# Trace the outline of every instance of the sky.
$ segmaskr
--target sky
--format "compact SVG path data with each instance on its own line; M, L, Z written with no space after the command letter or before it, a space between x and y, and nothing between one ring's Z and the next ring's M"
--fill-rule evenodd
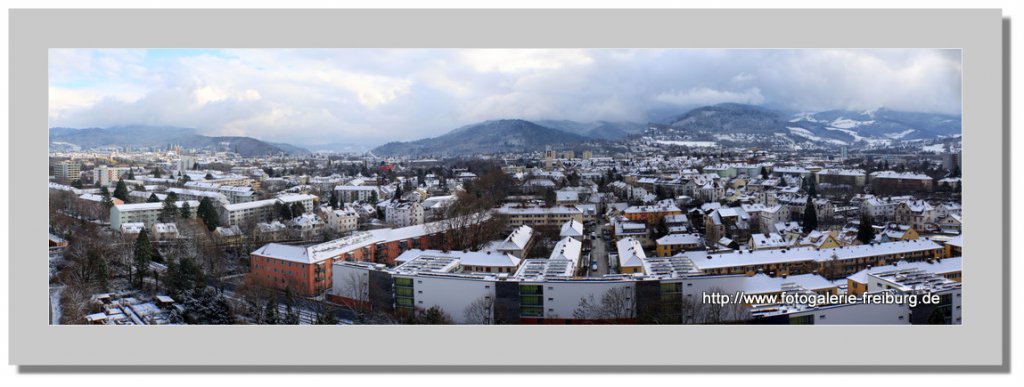
M365 146L437 136L461 126L492 119L518 118L527 120L620 121L648 122L698 106L732 102L809 112L837 109L868 110L883 107L897 110L961 114L961 50L913 49L813 49L773 50L720 49L51 49L49 53L49 123L51 127L106 127L128 125L157 125L195 128L206 135L237 135L300 145L353 144Z

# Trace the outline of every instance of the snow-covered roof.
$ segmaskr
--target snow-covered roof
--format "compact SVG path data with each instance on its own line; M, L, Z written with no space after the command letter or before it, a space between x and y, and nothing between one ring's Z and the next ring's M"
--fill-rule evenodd
M704 251L685 252L678 254L690 258L696 266L704 270L730 267L751 266L781 263L809 261L824 262L830 260L833 255L839 260L844 260L883 255L902 254L913 252L932 250L942 248L937 243L926 239L919 240L846 246L835 248L818 249L813 247L801 247L779 250L741 250L724 253L716 253L710 254Z
M504 206L498 209L498 213L523 215L540 214L573 214L582 213L579 209L572 207L557 206L555 207L540 207L536 206L522 207Z
M378 191L378 188L375 186L351 185L340 185L333 188L337 191Z
M423 256L438 257L448 257L457 259L462 266L495 267L517 267L522 260L510 254L487 251L453 251L445 252L438 250L420 250L414 249L405 252L395 258L395 262L400 265Z
M229 212L271 206L278 202L277 199L266 199L264 200L260 200L248 202L238 203L233 203L227 204L222 207Z
M122 223L120 231L127 234L132 233L132 234L141 232L145 227L144 223L140 222L132 222L128 223Z
M946 245L954 246L962 248L963 247L962 240L962 234L954 237L945 242Z
M642 267L646 255L639 240L631 237L620 239L616 244L618 253L619 267Z
M656 243L659 245L677 245L684 244L688 245L693 244L703 244L703 238L699 234L693 233L688 234L670 234L657 239Z
M152 203L141 203L121 204L113 206L118 209L117 210L122 212L127 211L161 210L163 202L154 202ZM179 201L175 202L175 206L180 208L187 202L191 208L198 208L200 201L190 200L188 201Z
M625 209L624 213L649 213L672 212L679 212L681 211L678 207L673 204L669 205L656 205L634 206Z
M771 233L769 234L752 234L751 237L753 245L759 248L764 248L783 247L792 243L784 238L784 237L777 233Z
M526 279L539 280L545 277L571 277L575 272L576 268L571 261L563 260L537 259L526 259L522 264L513 277L520 279Z
M829 175L852 176L866 176L866 171L859 169L823 169L817 173L820 175Z
M176 224L172 223L153 223L152 227L155 233L176 233L178 232Z
M582 248L582 242L578 240L568 237L566 237L558 242L553 249L549 259L554 260L569 260L574 266L578 264L581 256Z
M507 238L502 242L494 246L495 249L500 251L502 250L506 251L515 250L523 250L533 236L533 230L530 226L522 225L511 232Z
M924 180L932 180L932 178L927 175L909 172L881 171L873 172L869 175L873 178L905 179Z
M850 280L860 283L866 284L868 280L867 274L878 273L907 268L920 269L931 273L940 274L944 274L961 271L962 269L962 257L952 257L950 258L938 259L926 261L922 261L910 262L901 260L893 264L868 268L857 272L847 277Z
M315 195L307 194L282 194L276 198L284 203L288 203L299 202L307 200L313 200L317 197Z
M574 202L579 200L579 193L575 191L570 191L560 190L556 192L556 200L560 202L566 201L570 201Z
M573 219L574 220L570 220L562 225L561 230L559 236L564 237L581 237L583 234L583 224Z

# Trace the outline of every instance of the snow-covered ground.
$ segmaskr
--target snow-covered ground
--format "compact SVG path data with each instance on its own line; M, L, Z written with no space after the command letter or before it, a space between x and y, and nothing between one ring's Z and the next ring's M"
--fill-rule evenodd
M797 114L788 122L798 122L802 121L813 122L817 123L822 121L816 119L812 116L816 113L806 112L802 112Z
M925 146L922 147L922 151L927 152L939 154L937 153L943 153L945 150L945 144L939 143L938 144L934 144Z
M854 142L858 142L862 141L867 143L870 145L887 145L891 143L891 141L887 139L879 139L864 137L860 135L854 130L832 127L828 126L824 129L834 131L839 131L848 134L854 138Z
M825 138L820 137L815 135L807 129L796 127L787 127L788 130L794 135L809 139L810 140L822 142L826 142L839 145L848 145L848 143L840 140Z
M895 133L891 133L885 134L885 136L894 139L899 139L904 137L915 131L915 129L908 129L906 130L901 132Z
M683 141L661 140L655 140L655 143L666 145L684 146L695 147L712 147L717 146L717 143L712 141Z
M857 127L857 126L873 124L876 121L858 121L841 117L829 123L829 126L836 128L843 129L849 129Z
M59 285L50 287L50 306L51 310L50 315L51 325L60 325L61 315L62 317L62 312L60 304L60 300L61 294L64 288L64 285Z

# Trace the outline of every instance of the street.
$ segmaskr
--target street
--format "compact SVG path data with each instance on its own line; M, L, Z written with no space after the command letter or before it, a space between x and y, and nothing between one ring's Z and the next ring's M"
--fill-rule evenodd
M607 248L607 242L602 239L602 234L604 226L605 225L601 224L593 229L597 236L596 240L591 240L591 245L592 249L590 255L592 263L595 259L598 263L597 272L591 270L591 263L587 261L587 271L591 277L599 277L609 273L608 255Z

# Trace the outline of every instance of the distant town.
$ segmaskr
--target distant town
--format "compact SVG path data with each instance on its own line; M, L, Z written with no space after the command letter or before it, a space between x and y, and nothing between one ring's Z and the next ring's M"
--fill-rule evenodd
M961 158L959 135L935 141L892 141L859 145L774 143L734 145L722 142L659 139L655 125L639 134L599 146L576 143L551 144L532 151L454 155L378 155L373 152L241 155L227 145L189 149L175 144L144 147L118 146L51 150L49 187L51 316L52 324L148 325L153 324L960 324L962 251ZM866 300L873 296L900 302L847 302L850 297Z

